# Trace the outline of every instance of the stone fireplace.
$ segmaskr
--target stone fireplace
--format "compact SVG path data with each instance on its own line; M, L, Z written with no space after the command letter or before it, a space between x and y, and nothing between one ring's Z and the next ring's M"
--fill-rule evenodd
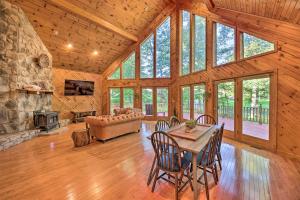
M5 1L0 1L0 87L0 136L3 135L15 134L34 129L33 116L33 112L40 110L51 111L51 100L52 96L51 92L28 92L25 90L21 90L26 85L36 85L41 86L44 91L49 91L53 90L52 81L52 57L37 34L24 13L20 8ZM39 66L37 59L41 54L45 54L49 57L50 63L48 67L43 67Z

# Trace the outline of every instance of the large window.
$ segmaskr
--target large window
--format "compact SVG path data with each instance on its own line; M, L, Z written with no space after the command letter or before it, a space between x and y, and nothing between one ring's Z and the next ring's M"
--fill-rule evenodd
M148 116L152 116L153 114L153 109L154 111L153 104L153 89L151 88L143 88L142 91L142 111L144 114L144 115Z
M110 113L113 114L113 110L117 108L120 108L121 106L121 92L120 88L110 88Z
M233 81L225 81L227 82L222 82L217 84L217 110L218 124L226 123L224 128L227 130L234 131L235 105L235 82Z
M154 76L154 35L152 34L141 44L140 49L140 77L143 78L153 78Z
M122 64L122 78L125 79L134 79L135 77L135 52L133 52Z
M168 116L168 88L157 88L157 92L156 97L157 95L157 102L156 100L157 106L157 116Z
M199 85L195 85L193 86L194 90L193 89L194 96L194 100L193 98L194 104L194 119L195 119L199 116L205 114L205 84L201 84Z
M215 45L214 60L214 64L217 65L221 65L235 61L235 29L224 25L219 23L215 23L214 25L215 29L215 36L214 41Z
M170 17L168 17L164 23L157 29L156 34L156 77L159 78L169 78L170 76Z
M185 75L190 73L190 25L191 17L190 13L186 11L182 11L182 23L181 42L181 75Z
M134 89L132 88L123 88L123 107L126 108L133 108L134 106Z
M109 96L110 102L110 113L113 114L113 110L117 108L133 108L134 106L134 89L132 88L111 88L110 87L109 92L110 98Z
M108 80L112 80L127 79L135 79L135 52L133 52L122 62L121 66L116 69L108 78Z
M182 118L185 119L189 120L190 118L190 88L189 86L185 86L181 88L182 92L181 90L181 102L182 114Z
M262 39L256 37L248 34L246 33L242 33L242 43L243 43L242 47L241 56L242 58L246 58L261 54L275 50L275 44Z
M194 21L195 29L194 27L195 32L194 37L194 65L193 72L204 70L206 67L206 18L198 16L195 15Z

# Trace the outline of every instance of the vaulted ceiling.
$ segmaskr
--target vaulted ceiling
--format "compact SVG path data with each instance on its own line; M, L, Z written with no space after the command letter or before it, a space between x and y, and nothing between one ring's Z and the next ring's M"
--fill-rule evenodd
M101 73L117 58L125 52L128 47L132 45L147 26L170 4L179 3L183 3L187 1L204 2L212 12L218 8L223 8L270 18L300 25L300 0L9 0L10 2L19 6L24 10L30 21L52 55L53 57L53 66L58 67L95 73ZM67 47L68 43L72 45L72 49Z
M8 0L12 3L21 7L26 14L32 24L53 57L53 66L69 69L96 73L100 73L123 52L131 45L134 41L103 27L96 23L58 5L53 0ZM98 17L130 34L137 36L171 1L169 0L77 0L64 0L69 3L90 13L94 16ZM67 48L67 44L72 44L73 48ZM96 55L95 50L98 54Z

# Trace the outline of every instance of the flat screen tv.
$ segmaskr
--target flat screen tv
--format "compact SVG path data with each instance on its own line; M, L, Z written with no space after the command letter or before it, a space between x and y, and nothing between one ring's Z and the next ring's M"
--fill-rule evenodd
M93 81L89 81L71 80L65 80L65 86L64 95L67 96L89 96L93 95L94 91L94 83Z

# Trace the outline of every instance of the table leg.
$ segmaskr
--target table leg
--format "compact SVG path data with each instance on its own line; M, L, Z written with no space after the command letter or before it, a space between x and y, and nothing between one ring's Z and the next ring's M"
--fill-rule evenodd
M151 185L150 184L153 178L154 174L154 168L156 161L156 156L155 154L153 161L152 166L150 170L150 172L148 178L147 185Z
M197 200L198 198L198 189L197 185L198 187L197 178L197 156L194 152L192 155L193 173L193 182L194 196L194 200Z

